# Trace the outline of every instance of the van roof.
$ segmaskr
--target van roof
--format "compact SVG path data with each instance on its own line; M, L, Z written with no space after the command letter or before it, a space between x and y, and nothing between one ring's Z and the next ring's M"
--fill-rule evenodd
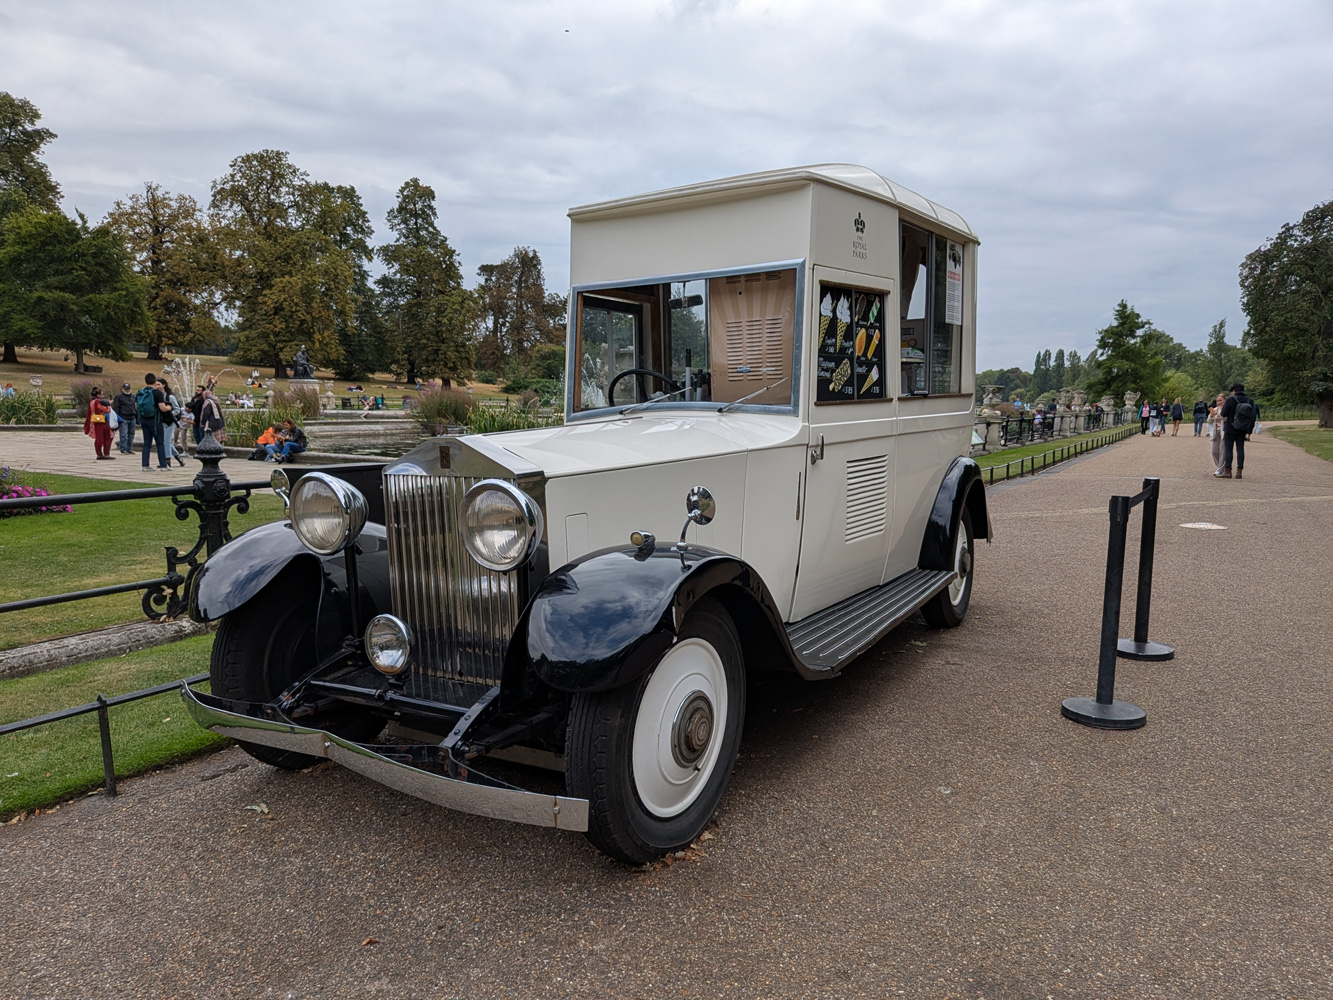
M597 217L630 214L670 201L724 200L727 196L757 189L790 187L805 182L824 183L886 202L946 228L973 241L979 241L976 233L958 213L936 203L864 166L841 163L831 163L794 167L739 175L578 206L570 209L567 216L574 220L591 220Z

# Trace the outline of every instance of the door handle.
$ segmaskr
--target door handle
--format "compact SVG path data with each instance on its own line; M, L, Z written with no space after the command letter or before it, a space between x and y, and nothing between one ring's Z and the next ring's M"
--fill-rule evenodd
M819 436L819 443L817 447L811 447L810 452L810 463L813 465L824 458L824 437L822 433Z

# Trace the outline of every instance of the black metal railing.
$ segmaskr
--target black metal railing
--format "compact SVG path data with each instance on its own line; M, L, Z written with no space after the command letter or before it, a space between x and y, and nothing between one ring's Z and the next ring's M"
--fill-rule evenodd
M143 590L142 607L149 619L174 618L185 610L190 583L202 564L201 552L210 556L231 539L228 515L233 508L240 514L248 513L251 491L269 487L268 481L232 483L219 465L226 452L212 436L203 437L195 454L203 466L189 487L156 487L0 500L0 512L44 507L105 503L170 497L178 520L187 521L193 513L200 519L198 538L184 554L175 546L165 546L166 573L158 578L0 604L1 614L121 593Z
M982 474L988 486L1018 476L1030 475L1066 460L1077 457L1097 448L1120 441L1138 432L1137 426L1124 426L1096 438L1087 438L1062 445L1036 455L1022 457L1002 464L998 463L982 467ZM1003 470L1003 475L997 475L997 470Z
M1052 440L1059 429L1062 436L1094 432L1119 426L1124 422L1124 415L1122 410L1105 411L1096 408L1086 413L1060 415L1055 413L1047 414L1026 413L1004 418L999 424L999 439L1002 447Z
M209 679L209 674L204 673L141 690L108 698L99 693L94 702L11 723L0 725L0 737L16 732L96 712L98 717L104 772L104 787L107 795L114 797L117 793L108 708L178 690L184 685L193 685Z

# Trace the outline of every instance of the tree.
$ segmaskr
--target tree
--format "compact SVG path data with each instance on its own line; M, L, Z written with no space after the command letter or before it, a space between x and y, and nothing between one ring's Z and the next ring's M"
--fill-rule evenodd
M1066 356L1067 373L1066 380L1068 385L1078 387L1083 377L1084 371L1084 366L1078 351L1071 349Z
M542 263L537 251L529 247L516 247L511 255L499 263L482 265L478 269L482 282L477 290L483 358L497 350L506 361L526 365L532 347L539 343L562 343L565 339L564 321L568 298L546 292Z
M1034 398L1046 392L1050 387L1051 354L1049 350L1036 352L1029 395Z
M438 227L434 190L414 176L399 187L395 206L385 218L397 240L378 248L377 253L387 270L376 282L381 294L384 314L392 346L391 362L394 372L410 382L420 378L446 377L465 381L473 371L473 356L469 333L474 313L473 297L464 287L456 253Z
M1163 366L1162 356L1153 350L1149 332L1152 328L1151 323L1140 316L1124 299L1115 307L1112 324L1098 332L1096 349L1099 356L1097 376L1088 386L1092 396L1110 395L1119 404L1125 392L1136 391L1147 397L1153 397L1160 388Z
M130 356L124 341L143 332L148 324L142 281L133 273L127 253L115 234L105 225L91 228L81 214L77 223L63 214L31 206L11 214L0 229L0 323L18 332L19 340L42 347L67 350L75 354L75 372L84 372L85 352L126 361Z
M1307 399L1313 396L1320 408L1319 427L1333 427L1333 201L1317 205L1305 213L1298 224L1284 224L1276 235L1246 257L1240 268L1241 305L1250 324L1241 341L1256 358L1264 362L1276 388Z
M1252 363L1249 353L1242 348L1226 343L1226 320L1222 319L1211 328L1207 345L1204 349L1194 352L1189 370L1200 390L1209 396L1229 390L1230 385L1238 381L1244 382Z
M210 211L221 258L226 300L238 314L236 362L272 365L276 378L286 375L286 362L304 345L314 365L334 367L341 364L343 353L341 334L357 324L357 269L370 259L370 222L354 189L310 180L306 172L293 165L285 151L263 150L233 159L227 174L213 183Z
M1065 353L1063 349L1058 349L1051 367L1049 388L1055 390L1062 390L1066 384L1066 368Z
M59 187L51 176L48 167L38 158L44 146L58 136L54 132L37 126L42 114L29 100L15 97L7 92L0 92L0 224L9 215L28 206L56 211L60 197ZM6 326L1 362L17 363L16 343L11 332L13 327Z
M137 273L146 281L147 308L151 323L146 339L149 360L160 360L163 345L183 350L217 338L220 329L214 313L218 272L218 262L199 206L191 196L166 193L157 183L146 182L143 195L132 194L126 202L117 200L106 221L120 235L134 260Z

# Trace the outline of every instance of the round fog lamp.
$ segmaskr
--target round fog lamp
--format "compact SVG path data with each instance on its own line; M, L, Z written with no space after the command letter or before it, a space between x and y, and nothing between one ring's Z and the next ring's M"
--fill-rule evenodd
M388 614L375 617L367 627L364 638L364 648L367 656L374 667L386 676L395 676L406 670L409 664L412 642L412 634L409 626L397 617Z
M542 535L543 521L540 509L532 498L512 484L503 480L483 480L469 489L463 499L461 507L461 530L465 546L474 559L482 566L495 571L507 572L523 564L531 555Z
M305 546L319 555L333 555L352 543L364 528L368 511L367 501L359 491L344 481L321 472L311 472L301 477L290 493L289 516L294 531Z

